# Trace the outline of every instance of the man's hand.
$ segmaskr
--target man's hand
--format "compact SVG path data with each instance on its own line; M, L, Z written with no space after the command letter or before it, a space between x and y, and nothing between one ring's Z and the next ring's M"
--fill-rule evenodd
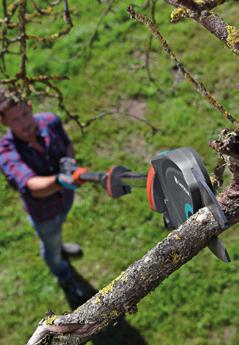
M67 189L75 190L78 186L79 187L86 182L87 181L85 181L81 179L81 175L87 173L88 171L88 169L83 167L78 167L71 175L67 174L61 173L56 176L56 183Z
M60 159L59 166L60 173L67 175L72 175L73 172L77 169L77 165L76 160L70 157L63 157Z
M78 168L74 171L72 175L74 182L78 187L87 182L86 180L81 179L81 177L82 175L87 173L88 172L88 168L84 167L80 167Z
M67 189L74 190L78 187L76 186L78 185L74 184L74 180L72 176L73 175L68 175L61 173L57 175L55 180L57 184Z

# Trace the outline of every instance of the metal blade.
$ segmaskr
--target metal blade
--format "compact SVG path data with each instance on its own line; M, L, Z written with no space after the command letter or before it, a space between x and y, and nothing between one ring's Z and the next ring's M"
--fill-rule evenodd
M204 205L207 206L212 213L219 226L223 229L225 229L228 225L228 221L215 196L213 192L203 179L198 175L195 169L191 169L199 185L200 191L201 191L201 195ZM228 253L222 242L217 238L219 237L214 237L210 242L208 246L209 248L215 256L224 262L229 262L231 261Z
M126 186L134 187L145 188L146 186L147 175L138 173L130 172L126 172L119 175L118 181L119 185ZM86 181L98 183L103 183L103 185L105 185L108 174L107 173L99 172L90 172L81 175L81 179Z
M83 180L91 182L100 183L101 183L103 178L105 175L105 173L101 172L88 172L83 174L79 177Z
M131 187L146 188L146 185L147 175L145 175L138 173L130 172L126 172L119 176L121 185L129 186Z
M221 260L224 262L231 262L231 260L227 251L223 244L224 243L217 238L219 237L214 237L210 242L208 246L209 248L215 256L216 256Z

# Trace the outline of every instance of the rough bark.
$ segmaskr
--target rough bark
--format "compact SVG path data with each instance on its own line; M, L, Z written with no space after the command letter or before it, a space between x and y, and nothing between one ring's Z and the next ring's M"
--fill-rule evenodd
M193 18L205 28L213 34L220 40L224 42L229 48L231 48L234 53L239 54L239 30L228 24L218 15L212 12L208 11L202 11L199 16L194 16Z

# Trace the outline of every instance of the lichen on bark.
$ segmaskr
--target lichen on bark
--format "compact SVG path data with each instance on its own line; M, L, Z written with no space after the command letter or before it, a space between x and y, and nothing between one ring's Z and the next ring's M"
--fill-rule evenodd
M190 16L191 11L186 8L177 8L173 10L170 17L172 23L175 23L180 21L181 20Z
M226 27L227 33L227 43L228 47L234 50L236 50L239 48L237 47L239 44L239 30L232 26L227 25L229 26Z

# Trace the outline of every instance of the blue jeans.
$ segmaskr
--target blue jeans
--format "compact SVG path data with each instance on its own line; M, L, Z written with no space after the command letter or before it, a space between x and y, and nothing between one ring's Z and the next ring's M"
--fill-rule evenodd
M65 281L70 278L71 274L70 266L67 261L63 259L62 254L62 225L66 218L68 211L59 214L54 218L46 222L41 223L35 222L30 216L29 219L31 224L35 229L37 234L41 241L40 246L40 254L44 259L51 271L61 282Z

